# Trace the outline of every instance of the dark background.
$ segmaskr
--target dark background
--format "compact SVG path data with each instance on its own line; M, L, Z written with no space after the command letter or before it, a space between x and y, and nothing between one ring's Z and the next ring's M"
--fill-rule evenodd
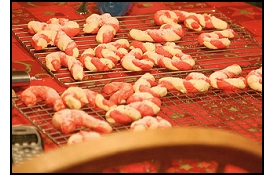
M257 6L261 8L262 8L262 2L245 2L251 4L255 6Z

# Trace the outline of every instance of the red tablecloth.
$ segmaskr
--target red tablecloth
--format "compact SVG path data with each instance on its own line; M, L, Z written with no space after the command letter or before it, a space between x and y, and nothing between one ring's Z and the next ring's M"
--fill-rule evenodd
M164 2L134 2L132 7L126 15L132 15L154 13L158 10L167 9L169 10L176 9L188 11L201 10L210 10L214 9L221 12L228 17L234 22L239 24L247 30L258 42L262 43L262 9L243 2ZM87 2L87 8L89 9L89 13L83 15L76 13L76 9L80 6L80 2L12 2L12 25L19 24L27 24L30 20L46 21L51 18L56 17L62 17L74 20L84 19L89 15L93 13L99 13L94 2ZM12 71L25 70L32 76L43 79L36 81L32 81L30 85L41 85L46 84L61 92L64 88L57 83L45 70L21 45L16 38L12 34ZM214 164L206 163L192 164L185 161L184 162L180 162L176 165L182 173L191 169L195 171L206 172L210 172L214 166ZM31 124L28 120L21 115L16 109L12 109L12 125L21 124ZM140 171L143 169L141 164L123 167L120 172ZM43 134L44 139L45 149L46 151L58 146L44 135ZM230 168L229 171L240 171L235 168ZM176 168L170 171L177 171Z

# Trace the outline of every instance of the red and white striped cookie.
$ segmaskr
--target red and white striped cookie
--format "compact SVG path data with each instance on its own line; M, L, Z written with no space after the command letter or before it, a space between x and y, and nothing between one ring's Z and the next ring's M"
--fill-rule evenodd
M135 131L141 131L155 129L171 128L172 126L170 122L159 116L155 117L151 116L146 116L138 120L133 122L130 126L130 130Z
M61 97L58 92L54 89L50 87L46 86L30 86L21 93L20 98L25 105L26 103L26 106L31 106L36 105L37 101L41 100L45 101L45 103L48 107L52 107L54 111L58 111L64 109L66 107Z
M147 72L148 73L146 73L139 78L133 85L134 92L141 92L140 90L141 86L146 86L150 88L151 87L156 85L157 84L154 76L151 74Z
M67 141L67 145L70 145L79 143L89 140L97 138L101 138L101 134L97 132L93 131L86 131L82 130L78 132L73 134L69 137Z
M112 108L107 112L105 116L107 121L115 126L126 125L133 122L145 116L153 116L157 114L160 110L160 107L156 104L153 102L149 100L144 100L140 102L135 102L125 105L119 105L116 107Z
M134 49L133 49L122 58L120 64L121 62L122 67L126 69L126 70L133 71L137 71L150 70L154 65L153 61L151 60L142 58L143 54L141 50L142 49L136 48Z
M68 68L72 76L75 80L81 80L84 78L84 74L83 65L80 61L75 58L71 56L66 55L64 52L58 51L60 52L54 52L47 54L45 60L46 60L46 64L45 64L48 69L52 71L58 71L62 66Z
M134 94L134 90L132 85L130 83L124 82L113 82L106 84L103 88L103 92L109 95L110 95L109 101L113 102L114 104L118 105L122 103L126 103L126 101L130 96Z
M70 38L65 32L60 30L56 31L50 30L44 30L40 31L33 36L31 42L35 50L40 50L44 49L48 47L48 45L54 45L57 47L62 51L64 51L67 55L72 56L76 58L79 56L79 50L75 41Z
M177 90L183 93L189 93L202 92L207 92L210 86L206 77L202 78L201 76L201 78L196 75L196 77L189 77L186 79L179 78L175 77L166 77L160 78L158 82L160 86L165 87L169 90Z
M151 59L154 63L155 65L160 67L165 68L172 70L188 70L192 69L195 64L195 62L193 58L189 55L183 53L179 53L175 54L172 58L164 57L164 56L152 51L148 51L143 54L143 58L147 59Z
M28 24L28 32L31 34L35 34L43 30L51 30L56 31L61 30L63 31L70 37L76 36L80 31L79 25L77 22L73 21L69 21L68 19L64 18L51 18L45 23L46 22L34 21L30 21Z
M247 84L248 84L251 89L252 87L252 89L257 91L262 92L262 67L259 68L255 70L250 71L246 77Z
M172 24L174 25L168 24L162 24L159 29L149 29L145 30L135 29L131 29L129 33L132 39L139 41L154 42L170 42L177 41L183 38L184 34L182 27L178 24Z
M106 99L105 98L102 94L96 92L88 89L83 89L83 90L86 95L86 97L88 101L88 106L92 106L97 107L105 111L111 110L110 109L110 108L115 107L116 107L116 103L115 105L113 102Z
M79 24L75 21L70 21L69 19L63 18L52 18L47 21L47 24L59 24L61 26L61 30L65 32L69 37L73 37L80 33L80 28Z
M159 10L155 12L154 16L154 20L157 25L168 24L173 24L178 22L178 15L172 10Z
M214 16L206 14L203 14L205 21L205 25L204 27L208 29L213 29L224 30L229 28L229 24L227 22L220 19Z
M200 45L203 45L210 49L219 49L228 48L231 43L232 42L228 39L230 38L234 38L236 35L236 33L231 29L225 29L227 30L220 31L216 31L208 33L203 33L199 35L197 40Z
M157 105L156 103L158 102L154 102L150 100L145 99L147 100L145 100L131 103L126 106L128 106L132 107L139 111L142 117L149 116L153 116L157 114L160 110L161 107L159 105L159 101Z
M217 88L215 89L220 89L228 91L233 91L241 89L245 89L247 84L246 83L246 79L243 77L241 77L235 78L235 76L240 74L242 71L241 67L239 65L235 64L232 65L227 67L221 70L216 71L209 76L210 82L212 87Z
M182 53L182 49L181 51L180 46L178 46L173 42L167 42L162 45L160 44L155 44L150 42L132 41L130 44L130 49L140 48L142 51L142 53L144 53L148 51L154 51L158 54L162 55L166 57L171 58L176 54L178 53Z
M108 71L112 69L115 65L115 64L111 59L107 58L99 58L95 56L95 54L94 49L90 48L85 50L84 50L80 57L80 61L85 67L87 69L90 71Z
M147 92L154 96L159 98L167 95L167 89L158 85L157 84L153 75L149 73L146 73L143 75L134 83L133 88L135 92Z
M106 44L100 44L94 48L95 56L99 58L106 58L112 60L112 61L115 65L128 53L127 49L123 48L118 48L114 45L108 43Z
M154 97L151 93L147 92L137 92L135 93L127 99L127 104L129 104L135 102L142 102L144 100L149 100L156 104L157 106L161 107L161 103L162 105L160 98L156 97Z
M75 131L75 129L79 127L83 127L91 129L93 131L104 134L111 133L113 130L109 123L103 120L98 119L88 114L82 110L70 109L65 109L57 112L53 115L52 120L52 124L55 128L59 130L64 134L68 134Z
M61 97L65 105L66 105L71 109L81 109L84 105L88 104L88 100L85 93L82 88L78 87L68 87L61 95Z
M184 21L184 25L188 28L195 31L200 31L204 28L202 27L205 27L205 20L203 15L201 14L195 14L187 16L185 20Z
M86 22L83 26L83 31L86 33L97 34L96 37L96 41L99 43L107 43L111 42L119 29L119 22L117 18L111 16L111 14L107 13L105 13L101 15L95 14L93 14L86 18Z
M127 125L141 118L142 116L140 112L135 108L127 105L119 105L116 107L112 108L108 111L106 112L105 117L108 123L113 124L111 125L118 126Z

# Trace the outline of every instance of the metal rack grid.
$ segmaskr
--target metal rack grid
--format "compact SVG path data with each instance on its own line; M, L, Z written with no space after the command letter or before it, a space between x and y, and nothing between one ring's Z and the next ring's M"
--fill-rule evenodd
M236 33L238 35L232 40L229 49L213 50L198 45L197 40L200 33L215 31L211 29L205 29L200 32L193 31L187 28L183 25L184 32L185 34L183 39L176 42L175 43L180 46L183 52L192 56L196 63L192 70L202 71L205 69L216 68L220 69L232 64L237 63L242 67L253 66L260 66L262 62L262 46L244 29L239 25L234 23L221 13L213 10L209 10L195 13L205 13L213 15L220 19L225 20ZM12 32L26 49L36 60L40 62L45 69L60 83L66 86L78 85L79 86L85 86L95 80L95 81L105 78L129 76L140 75L144 74L147 71L143 71L135 73L124 69L119 62L111 71L92 72L85 69L85 78L81 81L75 81L67 68L63 68L56 72L50 71L45 65L45 58L47 54L60 50L56 47L49 47L40 51L36 51L31 45L31 37L33 36L28 33L26 24L22 25L12 25ZM129 30L135 28L143 30L155 28L158 28L153 19L153 14L145 14L147 15L125 16L117 17L120 23L120 29L113 41L120 39L126 39L130 42L132 41L129 36ZM80 52L80 55L85 49L94 48L99 44L94 40L96 35L92 35L82 32L73 38L77 44ZM161 68L154 66L149 72L171 72L167 69ZM74 20L79 23L81 29L86 20Z
M262 93L253 90L249 88L235 92L223 92L225 91L210 88L208 92L200 93L183 94L176 91L169 91L167 95L162 98L162 107L158 115L170 121L173 126L186 127L190 126L216 128L230 130L246 136L257 142L262 143ZM208 13L228 22L231 28L237 33L237 37L233 39L230 48L219 50L212 50L199 46L194 38L197 38L200 33L214 31L212 30L204 30L198 33L187 29L183 27L185 31L185 37L181 40L176 42L182 49L184 53L189 54L196 60L196 64L193 70L183 71L169 71L165 69L155 67L149 71L145 71L133 72L124 70L119 64L112 71L102 72L95 72L85 71L85 80L77 82L73 80L68 70L65 68L57 72L50 72L58 81L66 86L76 85L83 88L88 88L102 94L102 89L105 84L115 81L120 81L133 83L146 72L150 72L157 80L162 77L168 76L184 78L189 73L194 71L201 72L208 76L217 69L221 69L235 63L239 64L243 70L241 76L245 77L251 70L256 69L262 65L262 49L260 44L256 41L240 26L232 22L219 12L213 11L204 11L201 13ZM66 135L55 129L51 124L51 120L54 112L51 108L47 107L43 101L38 102L35 106L27 107L19 98L15 103L15 107L27 118L45 134L59 146L63 148L71 134ZM128 31L132 28L138 28L142 29L157 28L153 21L153 15L142 15L117 17L120 22L121 28L115 39L125 38L131 41L128 36ZM42 51L35 51L30 44L30 36L27 31L27 25L13 25L12 28L13 33L27 50L33 56L45 67L45 57L48 53L59 50L55 47L50 47ZM79 47L80 53L89 47L94 47L98 45L95 41L95 35L88 35L82 33L74 38ZM101 119L105 120L105 111L99 109L95 107L83 107L82 110L95 117ZM129 130L129 125L123 125L125 126L113 127L114 132L118 132L122 130ZM85 20L76 20L81 26ZM76 131L84 128L78 128Z
M190 93L184 94L174 90L169 91L167 95L161 98L162 104L160 112L157 115L162 117L170 122L172 126L181 127L202 127L215 128L233 131L243 135L257 142L262 143L262 92L257 92L249 88L233 92L226 92L216 89L210 88L207 92L199 93ZM15 104L16 108L36 126L59 146L63 147L66 143L71 134L63 134L52 126L51 121L55 111L45 105L44 101L39 101L35 106L27 107L22 101L18 99ZM95 107L84 106L81 110L82 110L99 119L105 120L105 111ZM167 74L154 74L155 78L158 79L163 76L168 76L184 78L187 76L188 72L176 74L175 73ZM87 87L91 90L103 94L103 83L98 85ZM122 126L113 126L113 132L118 132L122 130L129 130L129 125L124 125ZM244 68L241 76L245 76L253 68ZM203 74L208 75L212 74L212 70L206 70ZM86 128L77 128L76 132L82 129L88 129ZM140 76L138 78L130 79L133 82L137 80ZM108 82L116 81L114 80L109 80Z

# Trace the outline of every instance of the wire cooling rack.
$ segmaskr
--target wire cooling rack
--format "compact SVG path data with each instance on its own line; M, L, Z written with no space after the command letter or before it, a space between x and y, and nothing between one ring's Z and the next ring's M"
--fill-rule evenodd
M262 46L243 28L239 25L234 23L221 13L213 10L208 10L195 13L206 13L217 17L227 22L237 35L233 40L232 38L230 47L227 49L212 50L198 45L197 40L200 33L215 31L211 29L205 29L200 32L193 31L187 28L183 25L184 32L185 34L183 39L176 42L175 43L180 46L183 52L192 56L196 63L193 69L203 72L204 69L223 68L236 63L242 67L255 66L260 66L262 63ZM37 51L32 47L31 42L32 35L29 34L27 28L27 24L21 25L12 25L12 31L13 33L24 47L36 60L40 62L45 69L60 83L66 86L85 86L89 85L95 81L101 80L107 78L128 76L133 77L137 75L142 75L148 71L137 72L137 73L125 70L119 63L114 68L109 71L97 72L92 72L86 69L85 70L85 78L81 81L75 81L67 68L63 68L56 72L53 72L48 69L45 64L45 58L47 54L55 51L59 51L57 47L49 47L41 51ZM120 23L120 29L113 41L120 39L126 39L130 42L132 41L129 36L129 30L135 28L143 30L155 28L158 28L153 19L153 14L144 14L146 15L124 16L117 17ZM77 43L81 55L81 53L86 49L91 48L95 48L98 44L95 39L96 35L86 34L83 31L72 39ZM157 73L155 72L163 73L170 72L168 69L153 67L149 72ZM85 20L75 20L79 25L82 30ZM179 71L175 71L177 74Z
M177 91L170 90L167 95L161 98L162 104L160 112L157 115L162 117L170 122L172 126L181 127L201 127L216 128L233 131L246 136L255 141L261 143L262 141L262 93L253 90L249 88L233 92L225 92L221 90L210 88L207 92L199 93L190 93L184 94ZM15 105L19 111L52 140L61 147L65 145L71 134L63 134L52 126L51 122L54 112L51 107L47 107L44 101L39 101L35 106L27 107L19 98L15 104ZM95 107L84 106L81 110L83 110L96 118L105 120L105 111ZM103 94L103 90L104 83L100 83L102 84L89 86L89 89L99 93ZM122 125L120 126L113 126L113 132L118 132L122 130L129 130L130 125ZM177 74L173 73L169 74L163 74L163 77L168 76L184 78L187 76L188 72ZM244 68L241 76L245 76L252 68ZM206 75L212 74L212 70L207 70L203 72ZM162 74L154 74L155 78L159 79ZM129 78L131 83L137 80L140 76L133 79ZM88 129L86 128L77 128L76 132L82 129ZM108 83L115 81L108 79ZM108 99L107 95L103 95Z
M214 31L212 30L204 30L201 32L197 32L189 30L183 26L185 33L184 38L175 43L181 47L183 52L192 56L197 63L192 70L184 71L172 71L162 68L154 67L149 71L145 71L133 72L125 70L120 64L115 66L112 70L105 72L92 72L85 69L85 78L81 81L75 81L71 76L68 69L64 68L56 72L49 71L52 76L60 83L66 86L78 86L82 88L87 88L99 93L103 93L102 89L105 84L116 81L120 81L132 83L147 72L151 73L157 80L163 77L168 76L184 78L191 72L200 72L208 76L215 71L236 63L242 67L242 72L241 76L245 77L251 70L259 68L262 64L262 46L243 28L239 25L232 22L220 12L213 11L207 11L196 13L208 13L226 21L237 34L235 38L231 40L231 44L228 49L212 50L199 46L197 42L197 38L200 33ZM223 92L225 91L210 88L207 92L199 93L191 93L185 94L170 90L166 96L161 98L162 104L160 112L157 115L162 117L167 120L175 127L202 127L215 128L234 131L247 137L259 143L262 143L262 93L254 91L248 87L247 89L234 92ZM45 134L59 146L62 147L66 145L67 141L71 134L63 134L51 125L51 121L54 111L45 105L44 101L40 101L34 106L28 107L18 98L15 102L14 106L27 118ZM117 17L120 23L120 30L116 35L115 40L124 38L131 42L128 33L130 29L135 28L143 30L151 28L158 28L153 21L153 14L145 14L147 15L127 16ZM36 51L31 45L31 36L27 31L27 25L12 25L12 31L22 45L28 52L48 70L45 66L45 56L50 53L59 50L55 47L49 47L41 51ZM82 32L73 38L77 43L81 54L88 47L95 48L98 44L95 40L95 35L89 35ZM81 109L98 119L105 120L105 111L95 107L85 106ZM129 130L129 125L113 126L114 133L123 130ZM76 20L80 25L84 24L85 20ZM76 132L86 128L79 128L74 131ZM107 100L109 95L104 95Z

